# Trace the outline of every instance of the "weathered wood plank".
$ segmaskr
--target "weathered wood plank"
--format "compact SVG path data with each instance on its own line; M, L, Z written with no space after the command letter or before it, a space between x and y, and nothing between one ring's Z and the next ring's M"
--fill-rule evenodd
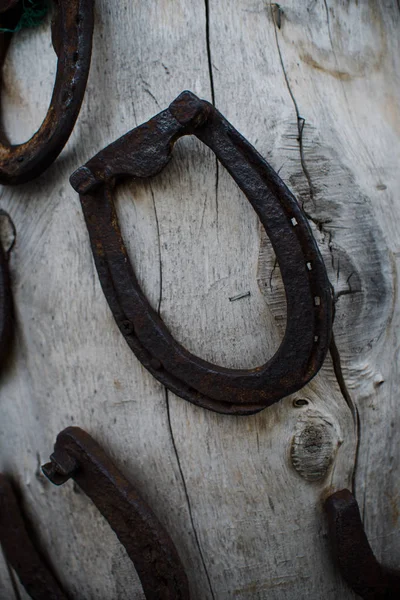
M360 449L356 472L356 496L365 507L366 525L379 557L389 562L399 555L397 427L397 277L394 268L399 254L396 188L399 139L397 7L394 3L300 2L292 0L278 7L259 0L151 3L97 0L93 59L87 94L75 131L58 162L35 182L15 189L1 188L1 206L10 211L19 233L11 264L17 316L17 342L0 390L0 467L13 475L23 489L24 503L44 548L65 588L77 598L116 599L141 596L140 584L126 556L101 516L71 484L57 489L45 481L38 467L48 457L57 432L72 422L87 429L109 452L146 498L175 541L188 572L193 598L343 599L352 598L330 561L321 504L327 492L351 485L357 437L348 395L357 406L361 417ZM340 390L337 365L329 357L320 374L301 392L256 416L238 419L204 411L165 391L139 364L117 330L98 283L78 199L68 184L68 175L103 146L162 109L186 87L211 101L265 155L300 199L312 221L336 294L335 338L346 383ZM128 183L119 189L117 202L123 233L141 285L176 337L196 354L227 366L248 368L272 355L284 333L285 302L275 257L248 202L206 148L191 138L178 143L171 165L153 181ZM56 67L47 26L20 34L13 45L3 93L8 131L14 141L26 140L45 112ZM9 583L1 578L0 592L9 593ZM315 446L315 461L306 450Z

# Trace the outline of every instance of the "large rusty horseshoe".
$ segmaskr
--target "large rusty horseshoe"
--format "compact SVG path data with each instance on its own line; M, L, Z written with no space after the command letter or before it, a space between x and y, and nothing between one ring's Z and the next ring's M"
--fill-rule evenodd
M295 198L273 169L212 105L189 92L183 92L169 107L146 123L131 131L104 149L71 176L71 184L79 194L91 242L95 262L103 290L118 325L130 347L146 368L162 383L178 395L195 404L220 413L243 415L255 413L301 388L319 371L329 346L332 322L332 304L331 289L323 261L305 216ZM126 175L139 178L155 176L169 162L174 142L180 137L191 133L211 148L252 204L271 241L279 263L285 288L288 316L284 338L275 355L265 365L247 370L228 369L209 363L191 354L174 339L157 313L152 309L140 288L127 254L122 238L112 197L115 180Z
M49 109L40 129L26 142L16 145L10 144L4 134L0 131L0 184L18 184L25 183L38 176L50 166L60 153L69 138L79 113L87 83L91 57L93 25L93 8L94 0L53 0L57 10L52 26L52 35L53 45L58 57L57 74ZM15 25L20 9L21 1L9 0L0 9L1 24ZM3 32L0 36L0 65L3 63L8 47L11 34Z
M69 427L61 432L57 437L51 462L42 467L44 473L55 485L61 485L71 477L88 496L107 520L126 550L135 567L142 584L146 599L151 600L189 600L189 595L187 578L173 542L150 508L142 499L132 485L117 468L101 447L88 433L77 427Z

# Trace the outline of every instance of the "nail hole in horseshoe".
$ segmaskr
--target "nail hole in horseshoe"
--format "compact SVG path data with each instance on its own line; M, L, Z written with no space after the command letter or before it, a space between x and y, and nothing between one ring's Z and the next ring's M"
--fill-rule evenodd
M308 405L309 403L309 401L305 399L301 398L296 398L293 402L293 406L296 408L301 408Z

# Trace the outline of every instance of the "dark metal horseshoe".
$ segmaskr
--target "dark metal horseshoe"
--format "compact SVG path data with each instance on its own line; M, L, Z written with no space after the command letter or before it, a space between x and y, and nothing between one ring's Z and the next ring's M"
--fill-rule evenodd
M175 547L168 534L149 507L141 498L132 485L116 467L106 453L89 434L77 427L68 427L58 435L50 463L42 467L44 473L55 485L61 485L71 477L90 498L109 523L126 550L138 573L147 600L187 600L189 595L187 578Z
M79 113L85 91L90 66L93 26L93 0L52 0L58 9L52 25L53 46L58 56L57 74L49 109L41 126L28 142L16 145L10 144L2 132L0 135L0 184L18 184L25 183L38 176L51 165L63 148L69 138ZM8 0L1 10L0 21L11 26L16 24L22 2L15 0ZM0 37L0 64L3 64L11 37L10 33L2 33Z
M29 534L16 497L11 484L5 476L0 474L0 543L3 549L5 557L16 573L21 583L29 595L36 600L67 600L56 580L33 543Z
M0 238L0 368L9 353L12 339L13 325L13 308L11 287L8 264L8 253L6 252ZM5 215L10 218L6 212L0 209L0 217Z
M212 105L189 92L183 92L168 108L107 147L75 172L69 180L79 194L91 242L92 251L103 290L118 325L130 347L146 368L162 383L178 395L195 404L221 413L243 415L255 413L303 387L320 370L329 345L332 321L332 304L331 291L325 267L307 221L295 198L273 169ZM211 148L247 197L260 219L273 245L280 267L286 294L288 319L284 339L276 354L264 365L250 370L237 370L220 367L196 357L175 341L162 320L150 306L139 286L123 242L112 197L115 180L124 176L143 178L156 175L169 162L174 142L179 138L192 133Z
M329 536L333 555L343 577L352 590L365 600L398 600L400 596L400 571L395 571L380 565L373 553L364 530L357 501L349 490L345 489L331 495L325 502L325 509L328 518Z

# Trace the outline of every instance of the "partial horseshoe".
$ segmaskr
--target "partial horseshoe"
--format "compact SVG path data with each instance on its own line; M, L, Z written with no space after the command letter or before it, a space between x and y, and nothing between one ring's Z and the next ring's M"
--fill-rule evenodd
M5 557L17 575L21 583L31 598L35 600L67 600L53 574L47 566L28 533L17 499L10 482L5 476L0 474L0 541Z
M3 244L0 237L0 369L9 354L12 340L13 328L13 307L11 285L9 272L8 259L9 257L3 246ZM8 214L4 211L1 211L2 214Z
M303 387L320 369L329 346L332 323L332 301L330 285L322 258L303 212L292 194L273 169L212 105L189 92L183 92L169 107L146 123L131 131L104 149L71 176L71 184L79 194L91 242L92 250L102 288L117 323L130 347L146 368L162 383L176 394L195 404L220 413L242 415L255 413ZM283 342L273 357L265 365L247 370L223 368L196 357L180 345L172 336L162 320L150 306L139 285L131 265L121 234L112 196L115 179L127 176L142 178L156 175L170 160L173 144L179 137L193 134L211 148L252 204L273 245L280 266L286 294L288 318Z
M68 140L78 116L85 92L91 57L93 26L93 10L94 0L53 0L57 11L52 27L53 45L58 56L57 75L48 112L40 128L28 141L21 144L10 144L2 132L0 139L0 183L12 185L25 183L37 177L51 165L60 153ZM4 33L1 36L0 59L2 65L8 48L10 34ZM19 8L14 1L10 3L10 14ZM8 16L6 11L1 16L2 21Z
M383 566L377 561L369 544L363 525L357 501L349 490L345 489L331 495L325 502L325 510L328 518L329 536L333 556L342 576L351 589L364 600L398 600L400 596L400 570L396 571Z
M189 595L187 578L178 554L171 539L150 508L142 499L133 486L117 468L101 447L88 433L77 427L69 427L58 434L51 462L41 467L44 473L55 485L61 485L71 477L94 503L110 525L123 545L135 567L142 584L146 599L151 600L189 600Z

